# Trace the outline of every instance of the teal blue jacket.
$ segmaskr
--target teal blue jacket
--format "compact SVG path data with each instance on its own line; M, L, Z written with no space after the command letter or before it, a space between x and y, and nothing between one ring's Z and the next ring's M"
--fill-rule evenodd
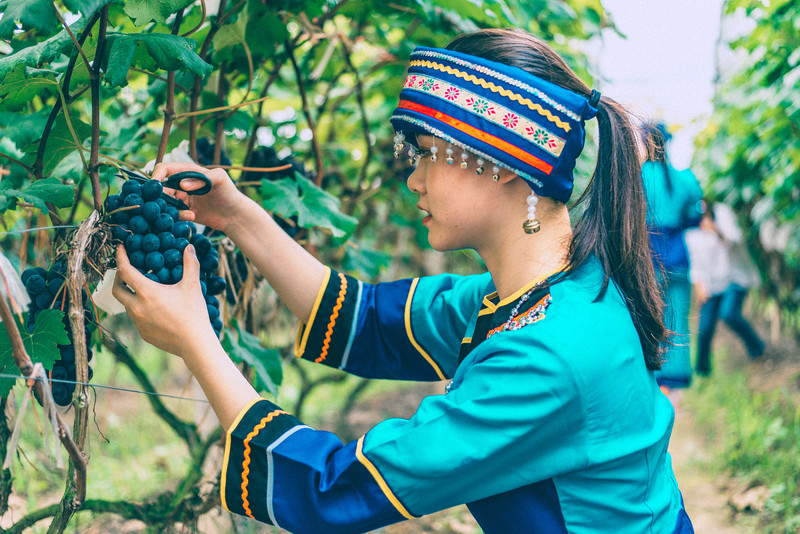
M593 258L567 276L555 275L543 287L534 282L501 302L488 274L464 277L445 275L371 285L329 270L307 325L301 325L295 349L298 356L366 377L451 381L443 393L425 398L411 419L385 419L356 441L346 444L330 433L312 429L265 399L246 407L228 432L222 486L223 505L229 510L297 532L365 532L390 523L466 503L486 533L643 533L684 534L692 531L672 470L667 448L674 417L672 405L659 390L652 373L646 369L639 339L624 301L613 282L599 299L603 276L599 262Z

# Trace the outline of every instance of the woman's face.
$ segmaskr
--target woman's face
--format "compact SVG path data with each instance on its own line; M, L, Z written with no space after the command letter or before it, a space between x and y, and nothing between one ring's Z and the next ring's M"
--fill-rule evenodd
M462 149L453 146L454 163L445 163L447 142L431 136L419 135L417 138L421 154L419 164L406 182L411 191L419 195L417 207L425 213L423 223L429 230L428 240L434 249L441 251L469 248L480 250L481 245L493 233L491 211L497 208L493 192L497 190L497 184L492 181L491 165L484 164L484 172L481 176L476 173L476 156L470 155L468 168L463 170L460 166ZM430 149L436 143L438 160L432 163Z

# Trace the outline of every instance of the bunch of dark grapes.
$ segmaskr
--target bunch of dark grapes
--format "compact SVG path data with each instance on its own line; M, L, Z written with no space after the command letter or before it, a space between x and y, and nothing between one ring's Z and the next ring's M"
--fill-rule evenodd
M54 263L49 270L39 267L29 268L22 273L21 278L31 299L26 327L30 334L34 331L36 318L42 310L53 308L67 312L69 304L69 296L65 281L66 265L60 261ZM51 389L54 400L59 406L66 406L70 404L75 388L76 373L74 344L71 326L66 312L62 320L66 328L70 343L65 345L59 345L60 359L56 360L50 370L50 378L57 380L51 383ZM85 332L88 360L92 360L93 352L89 344L94 326L94 318L88 303L88 294L82 290L82 296L85 313ZM90 365L88 371L90 380L93 373Z
M223 326L220 314L220 304L217 295L225 291L227 285L224 279L216 274L219 266L219 256L211 241L197 230L193 222L179 220L179 210L167 200L160 182L156 180L148 180L142 183L131 180L124 183L118 195L108 195L105 205L112 228L112 238L124 244L130 263L148 278L162 284L174 284L180 281L183 275L183 251L190 243L194 245L200 265L200 279L210 321L218 337Z
M197 159L199 164L204 165L212 165L214 162L215 143L210 142L208 138L202 137L196 141ZM223 149L220 152L220 165L231 166L232 162Z

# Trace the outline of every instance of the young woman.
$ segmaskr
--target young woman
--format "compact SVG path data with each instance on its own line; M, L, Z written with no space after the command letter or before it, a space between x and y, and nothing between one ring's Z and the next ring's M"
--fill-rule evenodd
M689 169L677 170L670 164L667 149L671 136L663 123L648 123L643 126L646 144L646 160L642 167L642 178L644 182L648 208L647 224L650 236L652 254L659 282L665 295L665 323L672 336L665 348L663 367L656 374L658 383L665 388L683 388L690 385L692 374L690 355L689 315L691 304L691 283L689 279L689 261L684 236L685 230L699 225L702 212L702 190L697 179Z
M297 356L368 377L450 381L443 394L426 397L410 419L387 419L350 444L329 433L311 429L268 400L261 399L226 356L207 320L197 277L197 261L187 247L184 281L168 288L151 282L131 268L121 248L115 293L147 341L181 357L203 386L227 434L221 498L226 509L297 532L363 532L466 502L485 533L692 533L666 450L675 413L653 379L664 334L661 303L648 250L643 190L632 128L620 106L587 87L547 45L522 30L487 30L457 38L445 49L417 48L392 122L397 132L396 154L406 156L405 140L418 164L407 183L417 195L431 245L439 251L473 247L487 264L488 274L464 277L444 275L370 285L323 266L288 237L259 206L239 193L223 170L206 171L214 186L210 194L186 198L191 208L184 216L224 231L251 260L301 321L296 347ZM584 143L584 121L597 116L600 125L599 159L583 215L573 231L565 204L572 193L572 169ZM197 166L173 163L158 165L152 177L159 179Z

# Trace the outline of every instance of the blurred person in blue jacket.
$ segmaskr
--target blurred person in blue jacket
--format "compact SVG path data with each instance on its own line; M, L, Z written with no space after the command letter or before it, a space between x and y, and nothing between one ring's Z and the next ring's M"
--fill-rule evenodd
M650 237L651 253L666 304L664 320L667 327L673 334L665 349L663 367L656 373L658 383L664 388L684 388L691 383L692 372L690 354L689 316L691 304L691 284L689 278L689 261L684 238L684 231L699 224L702 212L702 190L698 181L690 169L678 170L669 162L667 146L672 137L663 123L656 122L643 125L646 150L646 160L642 166L642 176L648 205L647 224Z

